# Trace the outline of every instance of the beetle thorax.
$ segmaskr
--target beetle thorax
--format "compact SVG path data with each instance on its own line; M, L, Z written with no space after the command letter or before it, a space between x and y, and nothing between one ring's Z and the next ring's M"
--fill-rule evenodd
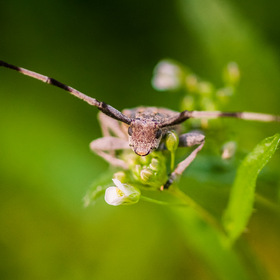
M135 153L141 156L145 156L149 154L152 150L157 149L160 143L162 134L157 122L153 120L145 119L134 119L131 123L130 127L128 128L129 140L129 145L131 146Z

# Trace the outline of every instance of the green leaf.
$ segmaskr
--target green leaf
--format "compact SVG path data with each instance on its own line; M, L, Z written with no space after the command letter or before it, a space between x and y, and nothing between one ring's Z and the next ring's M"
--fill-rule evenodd
M229 202L224 214L223 221L223 225L227 233L230 244L232 244L241 234L244 231L253 210L254 196L257 176L273 155L278 147L280 139L280 134L275 134L274 136L266 138L257 145L252 152L248 154L239 167L237 173L230 195Z

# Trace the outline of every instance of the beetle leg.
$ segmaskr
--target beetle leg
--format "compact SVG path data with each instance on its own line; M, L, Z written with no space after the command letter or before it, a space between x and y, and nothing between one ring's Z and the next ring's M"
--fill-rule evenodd
M127 164L122 160L116 157L115 152L116 150L127 149L129 148L127 138L121 127L119 122L117 120L113 119L101 112L98 115L98 119L99 119L102 132L104 137L95 140L90 143L90 149L95 153L104 159L109 163L114 166L120 167L124 169L128 169Z
M120 138L125 139L127 139L127 136L122 129L121 125L120 124L117 120L113 119L110 117L101 112L98 115L98 117L100 124L103 136L109 136L113 135Z
M110 136L104 136L106 137L99 138L95 140L90 143L90 149L95 153L104 159L111 164L111 165L120 167L124 169L128 169L126 162L116 157L115 154L111 154L110 152L113 152L117 150L129 149L128 141L124 139L119 138Z
M203 148L205 141L205 137L203 134L196 132L190 132L192 133L187 133L180 136L179 139L179 146L182 147L189 147L193 146L198 145L198 147L194 149L188 157L184 160L179 163L178 164L174 170L170 175L168 180L163 187L163 189L168 189L168 188L174 181L177 177L181 175L184 171L191 163L195 158L200 150Z

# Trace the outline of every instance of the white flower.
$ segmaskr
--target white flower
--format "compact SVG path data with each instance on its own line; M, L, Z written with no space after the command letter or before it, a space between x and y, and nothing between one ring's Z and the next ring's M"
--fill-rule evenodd
M230 141L228 142L223 145L222 152L222 159L229 159L233 157L236 151L237 145L235 141Z
M106 189L105 196L105 201L109 204L114 206L123 205L128 205L137 203L139 201L141 193L139 189L133 186L125 184L123 184L117 179L112 179L114 183L116 186L109 187Z
M179 66L170 62L167 60L163 60L156 65L154 72L154 76L152 80L152 84L155 89L161 91L168 90L172 90L176 89L180 86L181 82L181 74L182 76L181 70Z

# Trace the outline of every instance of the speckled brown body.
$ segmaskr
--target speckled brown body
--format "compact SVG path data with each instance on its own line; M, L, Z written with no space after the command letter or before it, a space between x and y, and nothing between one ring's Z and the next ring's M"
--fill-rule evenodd
M178 115L178 112L163 108L151 107L139 107L131 109L125 109L122 113L132 119L132 121L128 129L129 139L129 145L131 146L135 153L143 157L159 147L161 140L171 128L167 126L165 127L161 127L162 123L171 117Z

